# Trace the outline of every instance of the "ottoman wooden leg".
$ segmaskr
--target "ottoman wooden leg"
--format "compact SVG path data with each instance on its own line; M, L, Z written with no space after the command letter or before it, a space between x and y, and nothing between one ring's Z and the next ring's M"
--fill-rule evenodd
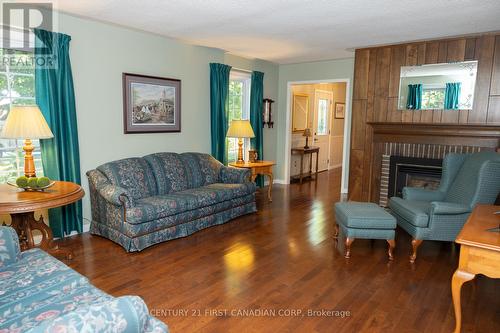
M393 251L396 245L394 239L390 239L392 240L387 240L388 244L388 254L389 260L393 260L394 259L393 255Z
M348 259L350 258L351 245L355 239L347 237L345 243L345 258Z

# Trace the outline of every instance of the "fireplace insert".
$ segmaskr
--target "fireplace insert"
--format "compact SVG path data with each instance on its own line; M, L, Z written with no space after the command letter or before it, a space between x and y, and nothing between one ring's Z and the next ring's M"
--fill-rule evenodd
M442 171L442 159L434 159L413 157L395 156L391 156L390 158L388 198L395 196L402 197L402 191L404 187L419 187L431 190L435 190L439 187Z

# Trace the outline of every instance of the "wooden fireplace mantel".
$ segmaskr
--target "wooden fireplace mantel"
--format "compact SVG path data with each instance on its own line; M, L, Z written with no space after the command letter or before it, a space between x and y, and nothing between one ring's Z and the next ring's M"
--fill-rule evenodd
M373 143L394 142L430 144L460 145L464 145L496 148L500 146L500 125L468 124L463 124L409 123L367 122L368 126L370 126L373 132Z

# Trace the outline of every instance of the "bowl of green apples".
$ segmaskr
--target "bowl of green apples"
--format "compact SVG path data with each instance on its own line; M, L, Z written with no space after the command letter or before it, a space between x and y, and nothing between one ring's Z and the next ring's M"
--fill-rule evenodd
M43 191L48 188L49 188L55 184L55 181L51 181L48 177L32 177L20 176L13 182L8 182L9 185L17 187L22 189L26 191Z

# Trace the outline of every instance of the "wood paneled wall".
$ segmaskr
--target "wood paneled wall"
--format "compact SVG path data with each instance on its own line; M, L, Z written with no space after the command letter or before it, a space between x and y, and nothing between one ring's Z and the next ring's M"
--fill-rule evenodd
M350 160L349 198L353 200L376 201L371 193L377 176L372 174L378 167L374 168L373 153L373 132L372 123L388 123L407 124L409 128L416 123L440 124L444 127L462 126L470 124L490 125L495 128L500 128L500 33L477 36L403 44L355 50L354 86L352 112L352 126ZM473 110L398 110L398 102L400 67L412 65L451 62L478 59L478 67Z

